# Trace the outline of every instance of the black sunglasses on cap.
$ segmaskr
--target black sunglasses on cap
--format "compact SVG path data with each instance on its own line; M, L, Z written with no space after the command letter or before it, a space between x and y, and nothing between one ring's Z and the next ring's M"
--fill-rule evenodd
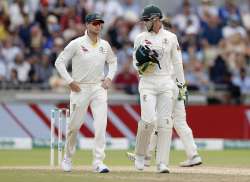
M90 23L94 26L100 25L104 24L100 21L94 21Z

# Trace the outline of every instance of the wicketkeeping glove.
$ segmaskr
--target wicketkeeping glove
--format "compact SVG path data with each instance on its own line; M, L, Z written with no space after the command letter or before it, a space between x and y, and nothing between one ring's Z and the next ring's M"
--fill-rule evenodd
M188 96L187 85L179 82L178 81L177 79L176 82L177 86L179 89L178 99L177 97L178 100L183 100L186 105L188 101Z
M151 62L145 62L147 63L142 64L144 65L138 66L138 71L140 75L143 75L145 73L152 73L154 71L155 67L156 64Z
M161 69L161 67L158 58L159 55L158 54L155 50L151 50L148 46L145 45L145 46L140 45L136 51L135 56L137 61L136 65L139 69L139 73L142 74L148 69L151 67L151 68L155 65L153 64L157 64L160 69Z

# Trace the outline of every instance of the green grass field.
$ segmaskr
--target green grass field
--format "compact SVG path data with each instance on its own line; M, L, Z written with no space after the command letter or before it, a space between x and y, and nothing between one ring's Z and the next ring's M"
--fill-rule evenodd
M154 172L155 167L151 167L144 172L137 172L133 167L133 163L127 160L125 153L127 151L106 151L106 158L105 163L111 168L112 172L108 174L97 174L92 172L91 165L92 156L91 151L77 151L73 159L74 169L72 173L65 173L58 169L49 169L49 149L35 149L31 150L0 150L0 182L40 182L44 181L63 182L81 182L87 181L90 182L94 181L111 182L117 181L121 182L130 181L178 181L183 182L189 181L210 182L225 181L232 182L237 181L250 182L250 150L235 150L213 151L199 151L204 163L201 167L185 168L177 167L179 162L185 159L184 151L171 151L170 162L171 174L158 174Z

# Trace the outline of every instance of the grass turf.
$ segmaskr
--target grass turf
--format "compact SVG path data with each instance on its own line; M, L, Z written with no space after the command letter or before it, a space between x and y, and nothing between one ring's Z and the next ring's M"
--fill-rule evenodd
M34 149L32 150L0 150L0 166L20 166L39 165L49 165L49 159L50 153L49 149ZM239 167L250 167L250 150L226 150L222 151L199 151L199 152L203 159L204 164L207 166L216 166ZM105 163L112 166L121 166L132 165L131 161L128 161L126 157L126 151L122 150L106 150L106 156ZM74 156L73 161L75 165L91 165L92 155L91 151L78 150ZM185 159L185 155L183 151L172 150L170 158L170 165L179 165L177 164Z
M236 150L214 151L201 151L199 152L203 159L204 165L200 168L192 168L196 170L212 166L222 167L221 171L223 171L225 167L232 167L234 171L237 168L248 169L248 175L226 174L212 174L210 173L206 174L202 173L176 172L172 172L169 174L158 174L154 172L138 172L134 170L130 171L114 171L108 174L98 174L94 173L90 170L75 170L70 173L65 173L60 170L38 169L39 170L27 169L1 169L1 167L8 166L45 166L49 164L49 149L35 149L31 150L0 150L0 181L7 182L42 182L46 181L61 182L86 182L84 181L93 182L100 182L98 181L107 182L134 182L163 181L186 182L190 181L195 182L239 182L237 181L245 182L249 182L250 176L250 150ZM133 166L132 162L127 160L125 153L127 151L106 151L106 158L105 163L113 169L117 166ZM92 156L90 151L79 151L79 149L73 159L74 161L74 165L91 165ZM171 151L170 162L171 166L176 166L181 161L185 159L185 155L183 151Z
M46 181L61 182L104 182L153 182L155 181L160 182L190 182L227 182L249 182L249 176L241 176L229 175L195 174L182 174L178 173L178 174L173 173L167 174L148 173L134 172L114 172L106 174L97 174L90 172L86 173L80 171L68 173L64 173L60 171L31 171L33 170L25 171L21 171L13 170L11 171L0 171L0 177L1 181L8 182L42 182Z

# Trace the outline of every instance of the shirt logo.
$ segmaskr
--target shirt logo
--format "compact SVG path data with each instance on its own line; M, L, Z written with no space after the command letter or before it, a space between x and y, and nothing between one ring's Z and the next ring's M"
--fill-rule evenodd
M166 38L164 38L162 43L164 44L168 44L168 39Z
M145 42L148 46L149 44L152 45L152 43L148 40L146 38Z
M166 123L168 126L170 123L170 122L167 118Z
M84 52L88 52L88 49L83 46L81 46L81 50Z
M108 50L107 49L103 49L105 48L101 46L100 48L99 46L99 52L103 54L107 54L108 52Z
M100 47L99 50L101 53L104 53L104 48L102 47Z

